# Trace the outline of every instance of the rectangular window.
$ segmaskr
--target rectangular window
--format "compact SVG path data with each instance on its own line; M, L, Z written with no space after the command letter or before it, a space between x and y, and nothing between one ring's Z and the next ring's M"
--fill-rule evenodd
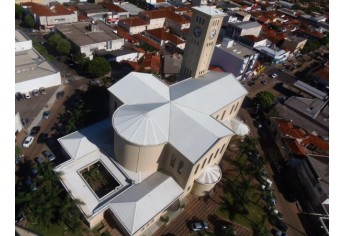
M223 120L224 116L226 112L226 110L224 110L222 116L221 120Z
M217 157L219 150L219 148L218 148L214 157L215 159Z
M218 116L217 114L216 119L218 119L219 115Z
M213 155L213 152L209 158L208 163L209 164L212 159Z
M225 145L224 143L221 149L220 153L222 153L225 146Z
M170 166L174 168L176 160L176 158L173 153L172 155L170 163Z
M229 114L233 114L232 113L235 105L233 105L231 109Z
M237 102L236 106L234 111L236 111L239 104L239 102Z
M195 170L194 175L197 173L199 168L200 164L198 164Z
M200 24L204 25L205 21L204 17L202 20L202 23Z
M206 163L207 159L205 159L202 165L202 169L203 169Z
M184 164L181 160L178 167L178 173L181 174L183 170L184 166Z

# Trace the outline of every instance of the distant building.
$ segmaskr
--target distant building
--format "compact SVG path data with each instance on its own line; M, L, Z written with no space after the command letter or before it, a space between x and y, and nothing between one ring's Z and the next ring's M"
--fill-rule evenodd
M129 17L129 12L119 6L112 3L109 3L104 2L100 3L102 6L112 11L112 14L106 16L106 23L109 24L117 24L119 20L124 19Z
M107 8L100 4L84 3L79 3L75 5L75 8L80 12L78 13L86 15L89 18L95 21L98 20L105 22L105 19L108 17L112 18L112 14L113 12L112 10Z
M124 39L119 37L118 35L114 33L112 28L100 21L95 22L81 22L72 24L60 25L56 27L56 31L60 33L70 41L71 41L73 45L79 52L84 53L91 59L93 58L93 54L98 50L114 51L120 49L124 44Z
M245 22L233 23L228 23L227 27L227 31L226 34L230 37L236 40L240 38L239 37L247 35L252 35L256 37L258 37L260 34L262 27L259 23L250 21L243 21Z
M282 48L288 49L289 50L293 53L301 51L304 47L307 42L307 39L295 36L291 36L287 38L283 41Z
M260 52L260 56L266 60L273 64L278 64L283 62L287 60L290 53L289 52L282 49L276 47L258 46L254 48Z
M167 55L163 55L163 63L164 61L163 68L163 74L165 78L173 77L174 76L178 75L178 74L180 71L181 66L183 57L181 54L171 54L173 55L168 54Z
M73 23L78 22L78 17L77 13L70 10L60 4L55 4L55 5L51 7L34 3L32 2L24 2L26 3L22 3L22 6L27 9L28 12L34 17L37 27L41 30L47 30L52 29L57 25L62 24Z
M252 74L255 64L259 56L258 52L252 50L246 47L234 42L234 40L228 38L224 38L222 44L216 46L213 54L212 59L210 64L214 66L218 66L222 68L224 72L232 73L236 79L240 80L244 80Z
M138 34L145 31L149 25L150 24L146 21L138 17L131 17L129 18L120 20L118 23L119 27L123 28L124 29L131 34Z

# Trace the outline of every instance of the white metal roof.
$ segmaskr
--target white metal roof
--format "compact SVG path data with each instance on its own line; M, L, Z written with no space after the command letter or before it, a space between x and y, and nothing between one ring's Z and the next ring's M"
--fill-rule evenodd
M163 103L169 101L169 88L162 82L161 82L155 77L150 74L144 73L132 72L123 78L118 82L109 88L109 91L114 94L124 103L128 105L134 104L155 103Z
M150 221L153 217L166 208L183 193L183 189L169 176L160 172L156 172L141 183L133 186L113 199L110 203L109 207L117 218L131 235L138 231L143 226Z
M204 184L214 184L218 182L221 178L222 173L220 168L217 164L213 164L215 165L209 166L200 174L196 180L197 180L197 182Z
M161 82L157 83L158 79L151 75L139 73L131 73L110 88L108 90L125 103L124 105L117 109L113 116L113 126L116 132L122 137L133 144L142 145L156 145L168 142L172 145L188 158L192 163L196 162L219 138L233 134L227 127L214 119L211 115L237 99L247 94L247 92L239 82L230 74L211 71L205 74L202 79L189 78L169 87ZM132 87L138 92L130 93ZM194 145L196 148L189 148Z
M168 142L169 124L170 108L169 104L155 103L148 103L150 104L127 105L121 106L115 113L113 117L113 124L116 131L124 138L129 141L133 142L137 144L146 145L153 145Z

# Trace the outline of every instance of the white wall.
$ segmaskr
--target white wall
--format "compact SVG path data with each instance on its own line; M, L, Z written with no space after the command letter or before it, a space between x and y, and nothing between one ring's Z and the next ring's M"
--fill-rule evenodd
M15 50L16 52L21 51L32 49L32 42L31 40L27 40L29 41L17 42L15 44Z
M61 84L61 77L60 72L57 72L57 73L42 77L25 81L21 82L15 84L15 92L22 92L20 93L30 92L35 89L39 89L41 87L49 87L56 86Z
M21 123L21 118L19 113L18 111L15 115L15 132L20 132L23 128L22 121Z
M123 61L124 60L128 60L132 61L138 58L138 52L134 52L132 53L116 57L116 61L119 62Z

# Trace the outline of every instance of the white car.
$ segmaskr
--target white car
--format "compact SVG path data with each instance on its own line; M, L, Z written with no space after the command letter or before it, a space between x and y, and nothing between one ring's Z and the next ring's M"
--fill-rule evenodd
M273 78L276 78L278 75L274 73L275 74L271 74L272 79Z
M32 143L34 139L34 137L32 136L27 136L24 141L23 143L23 147L28 148Z

